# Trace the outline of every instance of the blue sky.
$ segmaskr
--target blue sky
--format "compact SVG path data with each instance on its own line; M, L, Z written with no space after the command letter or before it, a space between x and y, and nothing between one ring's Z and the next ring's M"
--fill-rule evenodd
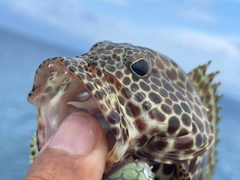
M119 42L128 42L134 44L148 47L158 51L170 57L182 67L187 72L198 65L204 63L209 60L213 60L210 71L220 70L221 72L217 80L221 80L223 84L221 89L222 93L227 93L240 99L240 60L240 0L135 0L67 0L69 1L59 0L44 1L38 0L23 0L19 1L7 0L0 0L0 26L12 29L17 32L21 32L40 39L71 48L87 51L96 41L105 40L109 40Z

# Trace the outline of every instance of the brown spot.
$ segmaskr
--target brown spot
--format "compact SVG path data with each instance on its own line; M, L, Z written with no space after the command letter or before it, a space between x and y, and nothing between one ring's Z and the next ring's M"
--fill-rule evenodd
M190 116L184 113L181 117L181 119L184 125L186 126L190 126L191 125L191 121Z
M196 146L199 147L201 146L203 142L202 135L201 134L197 134L196 138L195 142L196 140Z
M130 84L131 82L130 78L127 76L123 78L123 82L125 86L126 84L126 86Z
M177 91L176 94L177 98L183 101L185 100L181 93Z
M117 90L120 90L122 86L120 82L118 81L117 80L115 87L116 85Z
M177 75L175 70L172 68L171 70L168 70L167 69L166 74L168 77L169 78L172 80L173 80L177 79Z
M129 136L128 135L128 130L124 128L123 130L122 128L122 135L124 142L126 142Z
M145 94L141 92L139 92L134 95L134 99L138 102L142 102L145 98Z
M103 86L101 81L99 79L95 79L95 83L100 86ZM96 85L96 87L97 87L97 86Z
M100 108L102 111L106 111L106 108L104 104L100 104Z
M124 105L126 101L125 100L122 96L118 96L118 99L121 105L123 106Z
M70 71L74 72L77 71L77 68L73 66L71 66L69 67Z
M145 135L144 135L138 139L138 147L142 147L143 146L147 143L148 139L149 138Z
M165 89L161 88L159 91L160 95L164 98L168 97L168 93Z
M160 76L159 69L157 68L152 68L151 74L153 78L160 78Z
M106 50L110 50L114 48L114 46L110 44L105 47Z
M111 111L107 118L107 121L111 124L118 124L120 122L120 118L118 113L114 111Z
M161 97L157 94L153 92L150 92L149 95L150 100L156 104L158 104L162 101Z
M176 114L179 115L182 113L182 109L181 108L178 104L174 104L173 109Z
M151 136L153 134L158 134L158 136L160 131L159 128L155 127L152 127L152 129L150 131ZM161 136L162 136L162 135L161 134Z
M179 137L175 142L174 145L175 149L180 150L182 150L191 149L193 145L193 140L189 137L181 136L183 137Z
M165 119L166 118L164 114L163 114L157 109L156 108L152 109L150 112L149 110L149 114L148 112L150 118L153 119L157 120L158 121L163 122Z
M203 141L203 144L206 144L207 142L207 137L204 133L203 135L203 139L202 137ZM211 140L209 143L210 145Z
M174 92L174 88L172 87L170 83L169 83L164 80L163 82L163 86L167 91Z
M168 144L165 138L160 139L159 141L155 142L155 148L157 151L161 151L165 149L166 148Z
M181 105L182 109L187 113L190 113L190 109L188 105L187 104L182 102Z
M165 67L161 59L157 58L156 61L156 65L158 68L163 70Z
M140 82L140 86L142 90L143 89L145 91L150 91L150 87L145 83L144 82Z
M184 128L180 130L177 136L183 136L189 133L185 128Z
M77 66L78 68L79 73L80 72L84 72L84 70L82 66Z
M162 55L161 58L165 65L168 67L171 65L169 59L166 57Z
M82 74L78 73L78 78L81 79L85 79L85 76Z
M120 129L116 127L112 127L114 128L111 128L112 133L116 136L118 136L120 133Z
M186 79L186 75L181 71L183 70L179 70L178 73L178 75L181 81L184 82Z
M177 81L179 82L176 82L177 85L184 89L185 89L185 85L181 82Z
M130 117L134 117L135 118L140 115L141 109L137 106L132 103L133 102L128 102L125 107L127 113Z
M109 59L107 58L109 57L104 54L101 54L100 57L100 59L105 60Z
M187 89L189 92L193 92L194 90L194 88L190 80L188 80L186 85Z
M65 60L64 63L65 66L69 66L71 64L69 60Z
M192 126L192 133L195 134L197 133L197 128L195 123L193 121Z
M90 83L87 83L86 86L87 90L92 91L94 90L94 86Z
M168 98L164 99L165 103L169 105L170 107L172 105L172 101Z
M161 87L162 85L159 79L155 78L156 77L151 77L150 79L152 83L154 83L156 86Z
M151 89L156 92L158 92L158 88L155 84L151 84Z
M101 100L103 99L103 95L100 91L96 91L94 96L95 96L96 99Z
M116 73L115 74L118 79L121 79L123 77L123 73L120 71L116 71Z
M140 78L134 75L132 75L131 78L132 81L138 83L139 83L139 80Z
M31 153L32 156L35 156L36 154L35 150L34 152L33 150Z
M151 109L151 104L150 103L145 101L146 102L143 102L142 106L143 110L147 111Z
M146 122L145 121L141 119L137 119L135 122L135 125L140 132L144 131L146 128Z
M204 126L202 122L197 116L193 115L193 119L197 126L200 131L200 132L204 131Z
M139 86L135 83L132 83L130 87L132 92L137 92L135 91L139 90Z
M109 82L112 84L114 84L114 79L111 75L110 77L108 77Z
M197 107L199 106L194 105L194 109L196 113L199 117L200 118L204 117L203 116L199 108Z
M189 166L188 170L189 170L190 173L192 173L196 172L197 168L198 168L197 163L197 158L195 158L191 160Z
M170 118L168 122L168 132L169 134L173 134L179 129L180 125L179 119L176 117L174 116Z
M101 67L105 67L106 66L106 62L102 60L99 60L99 63Z
M121 91L123 96L127 99L131 98L132 94L131 91L130 92L128 88L122 88L122 90Z
M148 51L146 51L148 56L152 59L156 58L155 57L152 53L153 52L146 50Z
M112 65L109 65L110 63L109 62L115 62L111 60L112 61L108 61L108 62L108 66L107 64L104 68L108 71L113 73L114 72L116 71L116 67Z
M128 56L129 55L132 55L133 53L133 51L127 51Z
M167 114L171 114L172 113L172 109L167 105L166 104L162 104L161 106L161 110L165 113Z
M189 98L190 101L193 101L193 98L191 93L188 92L186 93L188 98Z
M178 100L176 96L172 93L170 93L170 97L172 101L178 102Z
M134 47L133 52L140 53L140 50L136 48L135 49Z

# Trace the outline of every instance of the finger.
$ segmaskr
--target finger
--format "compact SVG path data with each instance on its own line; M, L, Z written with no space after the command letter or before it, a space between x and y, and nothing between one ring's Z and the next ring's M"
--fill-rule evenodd
M73 180L76 179L93 180L97 179L101 179L104 171L107 155L107 145L106 138L102 129L99 123L91 116L87 114L83 113L73 113L66 118L53 138L48 141L44 146L36 158L27 175L25 179L27 180L32 179L60 179L69 179Z

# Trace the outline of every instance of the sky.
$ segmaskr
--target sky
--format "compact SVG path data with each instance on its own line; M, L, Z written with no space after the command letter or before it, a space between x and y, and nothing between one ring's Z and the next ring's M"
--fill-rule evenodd
M176 62L187 72L199 65L203 64L209 60L213 60L208 72L220 70L221 72L216 81L222 81L220 93L226 93L231 96L240 99L240 59L240 0L94 0L53 0L49 1L33 0L23 0L19 1L11 0L0 0L0 27L10 29L18 33L23 33L31 37L62 46L84 51L88 51L90 47L98 41L105 40L110 40L114 42L126 42L150 48L162 53L168 56Z

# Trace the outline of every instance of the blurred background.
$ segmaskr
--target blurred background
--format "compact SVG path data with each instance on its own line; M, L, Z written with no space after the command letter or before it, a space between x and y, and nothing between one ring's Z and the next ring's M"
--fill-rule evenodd
M140 0L136 1L124 0L100 0L96 1L86 0L70 0L66 1L60 0L43 1L39 0L23 0L19 1L9 0L0 0L0 73L1 77L0 92L0 179L23 179L29 168L29 149L30 139L36 130L35 108L27 102L27 96L32 87L34 74L40 63L48 57L63 56L77 56L87 51L96 41L109 40L116 42L126 42L151 48L168 56L176 62L187 72L197 66L206 62L211 59L212 61L209 72L220 70L221 74L215 80L223 82L218 92L224 95L220 102L223 107L221 111L222 119L219 125L221 130L219 135L221 140L218 146L218 165L214 179L238 179L240 175L239 167L240 157L240 129L240 82L240 0Z

